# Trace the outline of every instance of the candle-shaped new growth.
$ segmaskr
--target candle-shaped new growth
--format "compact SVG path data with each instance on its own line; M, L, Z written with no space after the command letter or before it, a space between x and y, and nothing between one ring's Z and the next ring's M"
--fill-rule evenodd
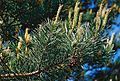
M82 27L81 26L82 17L83 13L80 13L79 18L77 31L77 40L79 41L81 36L83 33L84 32Z
M83 13L81 12L79 16L78 27L78 29L81 25Z
M108 16L112 10L112 9L116 7L115 3L112 7L111 5L111 8L107 9L106 10L102 24L102 31L106 25L108 18Z
M108 41L108 45L111 46L113 42L115 34L116 33L113 33L110 40Z
M31 39L31 37L29 33L26 38L26 44L28 45L30 43Z
M32 38L31 37L29 33L28 34L29 28L26 28L24 37L25 39L26 44L28 45L30 42Z
M111 12L111 9L107 9L106 12L105 16L102 23L102 31L106 25L109 13Z
M95 19L96 23L96 32L97 34L100 29L101 21L99 14L99 13L98 11Z
M103 4L104 6L103 2L104 4L104 0L103 0L101 4L100 5L99 9L96 14L96 16L94 20L95 21L96 27L95 35L97 35L98 31L99 33L101 22L101 16L105 16L104 15L106 11L106 8L107 4L104 8Z
M96 26L96 30L95 34L97 35L97 33L105 28L108 18L108 16L111 11L115 6L114 4L111 8L107 9L108 4L107 3L104 7L103 3L103 1L100 5L100 7L98 11L94 20L95 20ZM103 20L102 21L102 19L103 19Z
M26 28L24 38L25 38L26 46L25 50L25 54L28 54L28 47L32 39L29 33L28 34L29 28Z
M72 22L72 26L69 32L69 34L70 36L73 31L75 26L77 26L78 18L78 16L80 8L78 7L80 3L81 2L76 2L74 9L74 16Z
M72 24L72 16L73 10L74 9L70 8L68 16L69 23L70 25L69 24L70 28Z
M25 40L25 43L28 35L29 28L26 28L24 36Z
M103 1L100 5L98 12L97 16L98 14L100 16L102 12L103 6Z
M106 4L102 10L101 16L103 17L101 18L104 18L107 8L108 5Z
M107 45L105 47L106 50L109 54L111 52L114 46L113 42L115 34L116 33L112 33L112 35L110 39L107 39Z
M74 16L72 26L72 30L73 30L77 23L79 10L79 7L78 7L80 3L78 2L77 1L74 9Z
M54 24L56 24L58 20L60 12L63 6L64 5L60 5L58 9L57 14L55 19Z
M23 40L22 37L18 37L19 39L19 40L16 50L17 57L19 60L19 54L21 47L22 49L22 44Z

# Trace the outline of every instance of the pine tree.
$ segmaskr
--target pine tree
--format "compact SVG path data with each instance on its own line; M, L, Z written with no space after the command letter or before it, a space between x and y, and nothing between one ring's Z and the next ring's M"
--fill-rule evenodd
M109 16L113 14L113 10L117 13L116 5L114 5L107 9L104 1L101 3L99 8L97 12L91 12L93 11L89 10L86 12L81 12L80 7L80 3L81 2L77 1L74 8L70 8L68 16L68 18L63 21L58 19L61 17L59 16L64 5L60 5L58 9L57 14L55 18L55 20L49 20L49 19L45 22L41 24L39 24L39 27L29 33L29 28L26 28L24 35L19 36L16 42L11 42L9 43L9 47L5 48L4 47L0 48L0 80L9 80L13 81L20 80L25 81L23 80L29 81L27 80L34 81L38 80L43 81L68 81L71 79L74 81L95 81L93 80L102 81L108 81L111 79L115 81L119 81L119 74L120 68L119 70L120 62L116 62L113 58L113 62L111 62L111 57L114 56L114 39L115 35L114 32L110 38L105 37L104 35L104 31L109 25L108 21L112 21L112 18Z

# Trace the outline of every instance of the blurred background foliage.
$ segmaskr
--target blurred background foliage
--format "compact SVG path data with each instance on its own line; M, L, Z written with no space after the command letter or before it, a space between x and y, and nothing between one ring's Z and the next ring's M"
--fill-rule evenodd
M119 0L108 0L110 1L104 0L1 0L0 3L0 80L9 80L14 81L18 80L23 81L34 81L38 80L43 81L95 81L93 80L102 81L108 81L112 80L115 81L119 81L120 73L119 75L120 70L119 68L120 64L119 43L119 30L118 32L119 25L120 2ZM118 27L116 30L115 28L116 25Z

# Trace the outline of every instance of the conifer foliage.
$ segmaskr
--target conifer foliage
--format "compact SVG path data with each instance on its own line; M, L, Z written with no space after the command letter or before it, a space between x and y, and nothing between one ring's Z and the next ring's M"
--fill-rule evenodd
M43 81L97 81L111 81L109 80L119 81L120 79L120 73L119 75L120 70L118 67L120 66L119 53L119 48L115 54L114 46L115 48L114 43L115 33L112 33L111 37L107 38L104 34L104 30L108 28L110 24L109 25L108 21L112 21L110 16L113 15L113 11L117 13L114 14L118 14L119 9L118 5L112 5L111 7L107 8L107 2L104 0L100 3L98 11L93 13L91 9L89 9L85 12L81 11L81 2L77 1L76 0L75 6L70 8L68 14L67 18L63 21L64 20L60 20L60 13L62 13L62 8L63 10L64 5L59 5L59 6L55 20L51 20L49 19L44 22L40 24L36 23L39 27L33 30L29 28L28 28L16 37L16 41L14 42L10 41L7 47L4 46L2 37L0 37L0 80L9 80L14 81L18 80L25 81L34 81L38 80ZM39 4L43 4L41 0L36 0L38 5ZM18 0L20 4L22 0ZM21 31L18 28L19 32Z

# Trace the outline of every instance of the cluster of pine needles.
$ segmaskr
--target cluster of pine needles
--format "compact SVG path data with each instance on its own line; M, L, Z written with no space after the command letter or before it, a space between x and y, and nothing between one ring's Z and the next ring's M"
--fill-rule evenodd
M112 64L110 63L110 59L113 54L114 50L113 51L114 46L113 42L114 36L114 32L111 38L104 37L103 34L109 19L109 15L114 11L119 12L120 8L115 4L113 5L109 8L107 8L107 4L103 1L99 6L99 8L97 12L93 12L91 8L88 12L81 12L80 9L80 2L76 2L75 7L70 9L68 13L68 17L65 21L60 20L59 16L62 9L64 5L59 6L55 20L49 20L49 19L44 23L37 25L40 27L30 32L30 28L26 28L24 35L20 36L17 37L17 41L13 42L9 42L7 47L4 47L2 43L2 38L0 38L0 80L28 80L33 81L31 80L51 81L65 81L70 75L70 73L76 69L79 73L77 79L79 80L83 78L84 76L84 72L82 66L82 65L86 63L90 63L91 65L98 64L99 67L103 66L107 66L113 68L114 68ZM100 80L105 79L102 77L105 77L107 81L114 77L105 72L105 75L98 78L96 78L96 80ZM90 20L85 18L88 18L85 16L90 16ZM90 21L85 21L85 20L89 20Z

